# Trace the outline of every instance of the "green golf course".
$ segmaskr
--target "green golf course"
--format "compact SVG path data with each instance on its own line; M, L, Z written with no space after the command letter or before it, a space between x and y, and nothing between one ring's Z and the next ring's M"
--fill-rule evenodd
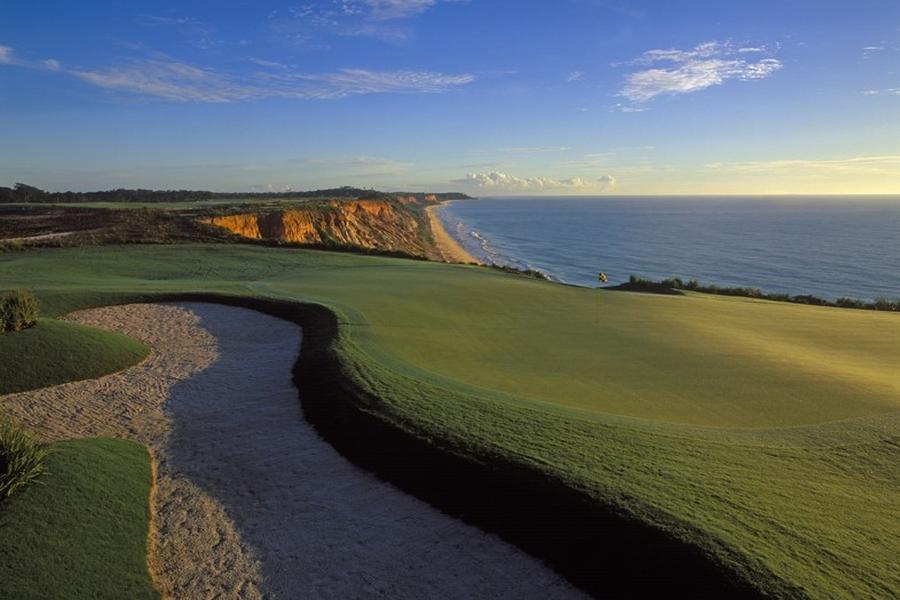
M190 293L219 294L323 306L337 319L337 335L329 343L345 385L361 392L357 411L442 452L472 463L508 465L588 499L593 504L694 549L719 570L760 594L781 597L877 598L900 594L900 537L897 530L900 495L900 321L896 313L837 309L695 293L674 296L577 288L476 267L308 250L208 244L172 246L122 246L30 250L0 255L0 288L27 288L39 297L45 318L32 331L0 336L0 365L12 364L18 338L38 348L76 344L84 349L60 365L54 353L36 350L28 366L3 379L1 393L94 376L141 361L147 350L130 340L53 320L75 309Z

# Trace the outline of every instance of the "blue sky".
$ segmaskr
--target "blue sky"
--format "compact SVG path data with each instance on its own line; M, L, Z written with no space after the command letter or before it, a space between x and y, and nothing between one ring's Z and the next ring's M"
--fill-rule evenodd
M52 190L127 187L216 189L225 191L306 189L342 184L413 191L461 190L476 194L603 194L900 193L900 3L895 0L736 2L581 0L330 0L318 2L216 1L172 2L64 2L6 3L0 25L0 171L0 186L22 181Z

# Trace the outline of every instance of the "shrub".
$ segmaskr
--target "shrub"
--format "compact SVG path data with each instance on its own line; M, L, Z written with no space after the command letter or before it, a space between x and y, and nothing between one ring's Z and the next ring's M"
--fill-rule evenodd
M39 312L39 304L36 298L30 293L24 290L12 290L0 298L0 332L13 331L18 331L32 326L36 323Z
M862 301L858 299L843 297L837 299L836 304L841 307L848 308L853 308L862 309L866 308L866 304Z
M3 241L0 241L0 253L12 252L17 251L24 249L24 243L20 240L7 240Z
M874 306L875 310L886 311L896 311L900 310L900 301L894 302L889 300L885 298L879 298L875 299Z
M49 452L34 436L9 420L0 419L0 500L7 498L25 486L37 480L44 472L44 462Z

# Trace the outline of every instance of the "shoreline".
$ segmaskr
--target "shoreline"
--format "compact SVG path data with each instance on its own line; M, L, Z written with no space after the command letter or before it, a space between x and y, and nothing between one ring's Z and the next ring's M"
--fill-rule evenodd
M451 263L475 264L484 265L484 263L476 258L462 247L447 231L440 219L434 212L441 204L428 206L425 209L429 222L436 248L442 260Z

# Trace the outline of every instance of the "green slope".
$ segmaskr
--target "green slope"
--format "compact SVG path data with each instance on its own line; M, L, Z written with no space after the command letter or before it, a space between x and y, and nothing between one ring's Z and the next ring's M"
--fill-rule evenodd
M146 561L147 538L149 527L149 497L151 485L150 459L144 447L134 442L110 439L91 439L55 443L47 463L47 474L36 484L0 503L0 597L21 599L56 598L78 599L159 598L151 583Z
M705 295L674 297L587 290L494 273L484 269L328 253L233 246L134 247L34 251L0 257L0 285L35 288L46 308L54 313L138 294L185 291L212 291L321 302L339 314L343 339L340 350L348 376L383 400L375 409L382 417L454 451L477 457L501 454L703 548L760 588L776 594L824 597L888 597L900 591L896 515L900 509L900 470L896 456L900 426L900 319L891 314L802 306Z

